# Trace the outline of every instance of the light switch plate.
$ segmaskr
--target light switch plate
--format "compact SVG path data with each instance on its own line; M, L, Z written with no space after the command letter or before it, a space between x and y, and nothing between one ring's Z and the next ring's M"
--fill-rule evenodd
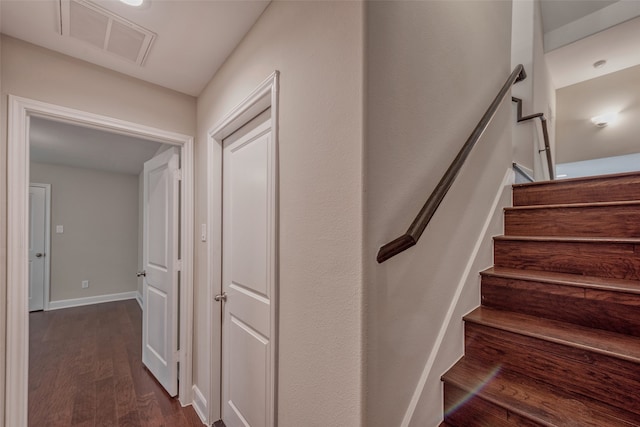
M64 232L64 228L63 225L56 225L56 233L61 234Z

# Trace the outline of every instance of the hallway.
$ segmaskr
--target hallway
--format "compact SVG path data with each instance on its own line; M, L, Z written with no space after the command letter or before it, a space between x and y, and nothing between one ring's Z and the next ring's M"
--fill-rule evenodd
M29 426L50 426L54 427L81 426L156 426L187 427L203 425L192 407L182 408L177 399L170 398L143 366L141 360L141 309L135 299L46 312L34 312L29 315L30 327L29 392Z

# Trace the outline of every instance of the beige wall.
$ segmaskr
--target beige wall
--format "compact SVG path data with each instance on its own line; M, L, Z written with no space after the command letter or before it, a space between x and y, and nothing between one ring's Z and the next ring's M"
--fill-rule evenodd
M32 163L30 170L31 182L51 184L51 250L50 254L51 272L50 299L56 301L137 291L137 280L136 276L138 244L138 176L62 166ZM89 280L89 288L81 289L81 280ZM56 231L56 225L64 225L64 232L60 235Z
M511 95L522 99L523 115L533 114L533 92L534 80L532 76L534 69L534 17L536 5L536 0L521 0L513 3L512 12L512 25L511 66L512 70L517 64L523 64L528 75L527 79L514 85ZM517 116L515 103L512 107L513 145L513 161L531 170L534 170L534 146L535 126L534 122L517 123Z
M533 82L533 111L530 113L543 113L547 121L550 148L553 162L555 158L555 144L556 122L555 114L556 104L556 95L555 88L552 81L544 54L541 9L540 1L536 0L534 12L534 38L533 61L533 75L530 76ZM536 130L534 134L535 144L533 148L534 166L534 177L537 180L544 180L549 178L549 168L547 162L546 152L539 153L539 150L544 148L544 140L539 122L536 118ZM523 114L530 114L526 112Z
M3 35L0 40L2 46L0 62L1 93L0 104L0 154L0 239L0 293L0 312L5 313L6 277L6 166L7 93L117 118L162 129L195 136L196 104L195 98L125 76ZM3 313L0 323L0 336L5 336L4 323L6 319ZM4 349L0 353L0 367L4 365ZM0 377L4 385L4 369L0 369ZM0 398L4 392L4 387L0 387ZM3 338L0 349L5 345Z
M461 355L462 325L461 316L453 316L454 336L447 335L441 348L435 347L459 282L511 160L511 101L507 98L487 131L469 157L465 166L417 245L383 264L377 264L375 259L378 248L404 232L510 73L511 3L502 1L367 2L367 114L365 155L365 293L367 346L366 387L366 427L400 426L405 418L415 426L437 427L442 417L441 373ZM478 269L491 265L491 240L482 243L469 285L464 288L458 307L479 305ZM427 373L424 389L417 387L431 353L437 354L433 369ZM412 415L407 410L415 391L419 400Z
M511 52L511 68L520 63L524 65L528 76L526 80L513 85L512 95L523 99L523 116L542 112L547 119L550 143L553 154L555 147L555 89L552 84L543 49L543 37L540 4L540 0L521 0L513 3L512 41ZM517 123L516 109L514 104L513 109L513 161L534 171L534 177L538 180L548 179L548 167L546 161L546 154L537 152L544 146L539 119Z
M196 150L197 226L207 220L206 143L207 131L275 70L280 70L279 166L280 314L279 340L278 413L279 426L361 426L362 386L362 264L363 60L363 4L358 2L277 2L272 3L198 99L198 138ZM196 245L197 269L194 380L209 402L211 360L209 354L207 331L209 293L206 272L208 254L204 242Z
M6 179L7 165L5 161L0 161L0 273L0 311L6 314L6 287L7 279L6 275L7 249L6 224L6 216L7 212L6 205ZM0 338L0 426L4 425L4 412L5 398L4 394L5 386L5 364L6 344L5 339ZM6 133L6 122L2 121L0 125L0 158L7 158ZM6 315L1 313L0 318L0 337L6 337L5 329ZM3 93L2 78L2 40L0 37L0 94Z
M638 145L638 136L640 132L640 65L613 73L557 90L557 163L564 163L637 153L640 152ZM620 111L618 121L614 124L600 129L590 122L590 118L610 111Z

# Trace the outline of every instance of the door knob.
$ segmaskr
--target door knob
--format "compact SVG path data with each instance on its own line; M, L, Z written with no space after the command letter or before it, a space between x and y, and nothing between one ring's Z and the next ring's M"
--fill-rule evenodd
M38 258L40 258L44 256L44 254L42 253L37 253L34 255Z
M222 301L226 301L227 299L227 295L224 291L222 294L219 294L214 297L214 300L218 302Z
M142 276L146 277L146 271L144 270L140 271L138 271L136 275L137 277L141 277Z

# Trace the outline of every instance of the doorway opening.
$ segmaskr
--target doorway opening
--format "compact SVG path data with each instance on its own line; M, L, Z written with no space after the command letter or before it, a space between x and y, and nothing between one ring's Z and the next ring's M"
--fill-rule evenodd
M211 288L211 380L209 421L220 420L230 426L241 425L254 422L266 426L277 426L278 313L279 302L278 219L278 96L279 74L276 70L215 126L209 132L208 151L209 161L209 222L210 226L208 274ZM251 375L247 375L245 366L252 366Z
M30 157L29 148L31 121L45 120L108 132L130 137L154 141L176 147L181 155L181 175L178 187L178 193L182 202L178 214L179 221L176 232L180 242L181 250L179 300L180 307L176 307L179 317L179 350L174 355L180 365L178 395L182 405L190 405L192 382L191 375L192 299L193 253L193 138L189 136L42 102L17 97L9 95L8 160L8 226L7 353L6 421L11 425L27 425L28 391L29 318L27 309L29 272L28 242L29 230L28 218L29 206Z

